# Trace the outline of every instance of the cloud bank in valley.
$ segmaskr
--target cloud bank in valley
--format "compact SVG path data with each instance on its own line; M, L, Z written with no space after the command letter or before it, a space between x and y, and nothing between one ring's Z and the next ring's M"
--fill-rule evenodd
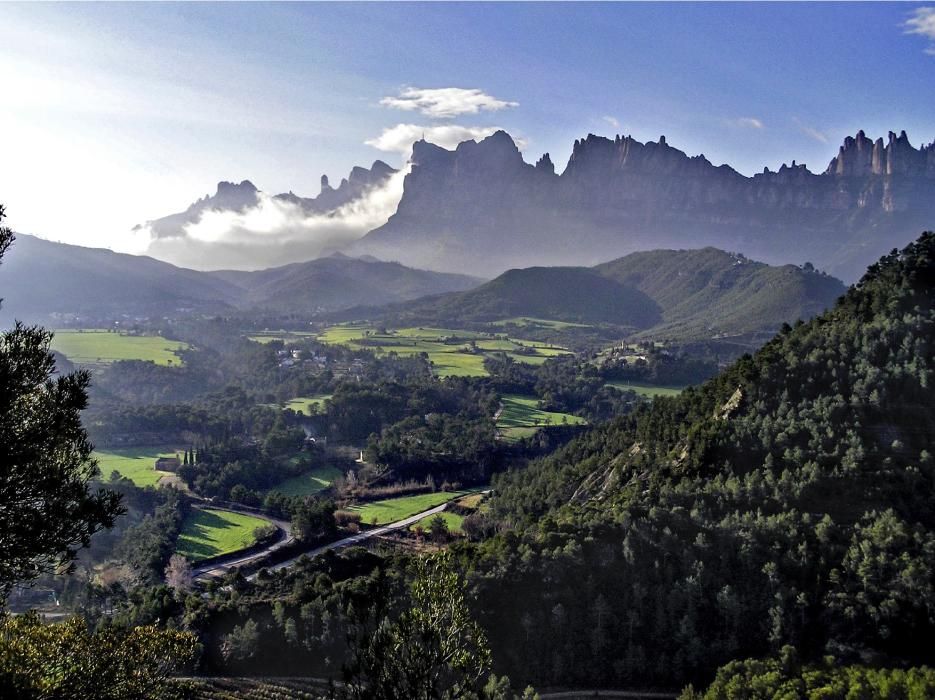
M382 224L394 213L402 195L404 178L409 169L404 169L389 177L384 184L366 191L363 195L326 214L311 214L303 210L300 205L259 192L257 205L241 212L206 210L197 221L186 225L181 235L155 238L148 226L141 229L138 235L150 237L145 253L180 266L203 270L220 269L258 269L314 259L340 250Z

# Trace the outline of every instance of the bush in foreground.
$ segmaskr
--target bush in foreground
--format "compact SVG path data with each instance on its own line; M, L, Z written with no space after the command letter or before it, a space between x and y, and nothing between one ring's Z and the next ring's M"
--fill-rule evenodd
M35 612L16 617L5 615L0 618L0 696L6 700L94 698L101 700L121 700L132 698L159 700L178 697L181 689L171 684L170 677L195 658L196 638L190 633L147 626L127 630L111 627L91 633L83 618L73 618L61 624L44 624Z
M797 662L792 647L784 647L780 659L734 661L720 668L713 683L703 692L697 692L690 686L683 691L679 700L924 700L935 697L935 669L924 667L905 669L877 668L853 665L840 666L830 657L821 665L800 666Z

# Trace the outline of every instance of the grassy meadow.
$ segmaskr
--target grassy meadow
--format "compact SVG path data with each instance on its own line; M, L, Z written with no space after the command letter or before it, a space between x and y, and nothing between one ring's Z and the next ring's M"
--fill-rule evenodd
M676 396L680 394L685 387L681 386L659 386L636 382L617 381L608 383L606 385L623 390L631 390L640 395L652 398L659 396Z
M318 334L313 332L303 331L264 331L253 333L247 336L249 340L263 344L267 344L276 341L281 341L285 344L298 342L304 338L313 337Z
M298 397L287 402L283 407L304 415L311 416L313 412L311 407L316 407L319 412L323 410L324 402L332 398L332 394L319 394L308 397Z
M573 425L587 423L583 418L565 413L545 411L538 408L538 400L535 396L504 395L501 400L503 408L496 422L497 428L506 440L515 441L532 436L539 428L567 424Z
M420 529L427 532L430 528L432 520L437 517L441 517L446 524L449 532L454 533L461 533L464 520L464 516L459 514L442 511L441 513L427 516L409 527L409 531L416 531Z
M306 473L286 480L269 490L278 492L291 497L302 497L317 493L331 486L335 478L342 475L342 471L332 466L322 466Z
M363 524L372 525L382 525L399 521L452 500L466 494L466 490L456 492L436 492L402 497L367 503L350 507L349 510L359 513Z
M560 330L572 328L590 328L591 326L584 324L545 319L530 317L515 317L494 322L490 325L499 326L513 326L525 328L532 328L552 330Z
M104 449L94 451L93 455L98 461L102 478L106 480L110 478L111 472L116 471L140 487L156 485L159 480L170 473L153 469L155 460L160 457L171 457L178 456L183 459L182 450L177 450L164 446L143 447Z
M211 509L192 509L184 524L176 546L176 551L193 562L203 559L233 552L246 548L255 543L254 529L267 524L266 520L245 514Z
M395 352L401 356L408 356L426 353L437 376L487 376L484 361L488 354L504 352L515 361L530 364L541 364L551 357L570 353L567 349L541 342L515 339L503 335L439 328L403 328L381 331L368 324L343 324L325 329L318 337L321 342L368 349L380 353Z
M166 339L160 336L138 336L98 329L82 329L80 330L56 330L51 345L52 349L58 351L73 363L84 365L102 365L121 360L135 360L150 361L163 366L182 366L184 363L176 353L190 347L187 343Z
M319 413L324 409L324 402L332 398L332 394L316 394L316 395L304 397L297 397L281 404L261 404L271 408L290 409L300 414L308 416L312 416L312 407L317 407Z

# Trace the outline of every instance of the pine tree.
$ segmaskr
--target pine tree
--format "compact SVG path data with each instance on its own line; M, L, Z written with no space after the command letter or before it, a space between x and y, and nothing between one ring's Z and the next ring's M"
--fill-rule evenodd
M0 572L0 607L15 583L32 581L41 573L73 561L78 548L88 545L93 534L103 527L111 527L116 516L123 512L118 494L104 489L91 493L88 482L100 474L91 456L92 448L80 420L80 412L86 405L90 374L85 370L66 375L58 374L50 347L52 333L40 327L32 327L16 322L11 330L0 333L0 466ZM11 229L0 226L0 259L14 239ZM5 213L0 205L0 222Z

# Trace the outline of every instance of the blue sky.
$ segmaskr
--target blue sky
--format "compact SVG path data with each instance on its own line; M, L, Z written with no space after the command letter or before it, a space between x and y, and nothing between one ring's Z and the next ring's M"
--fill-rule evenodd
M381 158L398 167L405 155L366 144L400 123L427 129L458 126L468 133L501 126L522 140L528 162L548 150L560 170L567 160L574 139L588 134L631 134L643 141L665 134L670 145L750 173L795 159L821 171L844 137L862 128L872 137L905 128L915 145L935 139L935 16L918 3L664 4L132 4L0 4L0 83L4 89L0 123L0 196L15 228L58 240L126 249L131 226L183 208L223 179L249 179L266 191L315 195L322 172L337 181L353 166ZM441 118L380 103L409 89L473 88L508 105Z

